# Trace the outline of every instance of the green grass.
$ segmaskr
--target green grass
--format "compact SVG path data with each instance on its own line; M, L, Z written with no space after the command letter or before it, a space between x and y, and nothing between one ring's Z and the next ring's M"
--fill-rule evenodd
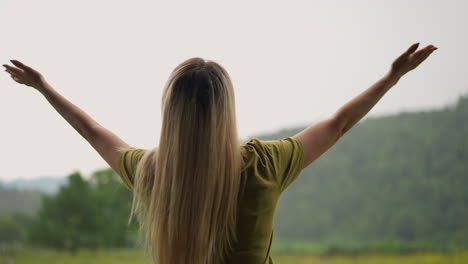
M275 241L272 246L271 251L271 255L315 255L328 256L339 255L343 256L364 255L400 255L422 253L426 252L431 253L452 254L465 251L468 247L465 245L457 244L437 243L426 241L409 241L387 240L380 240L378 241L370 241L358 243L354 242L338 241L331 241L320 243L316 243L304 241Z
M12 264L62 264L105 264L109 263L116 264L137 264L145 263L145 258L142 251L127 249L119 249L117 250L99 250L95 251L89 250L80 250L73 254L64 251L42 250L30 250L17 254L12 259Z
M428 253L404 255L376 255L354 256L334 256L330 257L310 256L273 256L275 263L280 264L464 264L468 263L468 252L460 253L447 255L443 255L438 253Z
M379 255L345 256L295 256L273 255L273 259L276 264L464 264L468 263L468 251L450 254L430 253L425 253L402 255ZM101 250L95 251L85 250L81 250L74 254L67 253L48 250L28 250L18 254L11 259L11 264L107 264L137 264L148 263L145 259L142 250L132 250L127 249L123 250ZM2 263L2 258L0 258L0 263Z

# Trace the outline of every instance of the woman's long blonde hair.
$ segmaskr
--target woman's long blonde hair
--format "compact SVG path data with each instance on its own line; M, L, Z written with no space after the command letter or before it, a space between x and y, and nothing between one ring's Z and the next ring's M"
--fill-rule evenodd
M229 74L218 63L198 58L191 58L178 65L171 74L165 86L162 99L162 126L159 147L146 152L137 166L134 179L134 195L130 220L135 214L139 221L141 234L144 236L145 246L154 263L163 264L222 264L237 240L236 232L239 192L243 185L241 178L241 168L243 164L237 132L234 90Z

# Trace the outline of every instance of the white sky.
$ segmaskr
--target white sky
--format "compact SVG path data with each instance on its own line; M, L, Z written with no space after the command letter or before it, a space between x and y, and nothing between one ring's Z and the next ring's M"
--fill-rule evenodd
M438 108L454 103L459 95L467 94L468 44L468 1L378 1L374 0L360 1L247 1L126 1L0 0L1 39L0 64L10 63L9 59L17 59L41 72L56 90L131 145L148 149L158 144L161 118L160 105L163 85L174 67L187 58L197 56L216 61L226 68L234 81L239 135L244 139L254 134L297 125L308 125L331 115L342 105L378 80L389 68L392 61L413 43L420 42L420 48L432 44L439 48L419 67L402 78L371 111L369 117L406 111ZM95 170L108 166L98 154L52 107L41 94L29 87L15 83L4 71L0 76L0 117L1 125L0 180L66 175L77 169L86 175Z

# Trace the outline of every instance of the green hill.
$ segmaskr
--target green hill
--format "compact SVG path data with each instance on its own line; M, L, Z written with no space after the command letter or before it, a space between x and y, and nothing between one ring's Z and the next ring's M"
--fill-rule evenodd
M419 112L406 112L395 115L375 118L367 118L358 123L339 140L337 144L302 171L301 175L283 194L279 202L275 219L275 238L282 240L305 240L315 242L337 241L364 242L391 239L406 241L427 241L433 244L441 244L445 243L468 246L468 96L460 98L456 105L439 110ZM256 136L262 139L277 139L293 135L306 127L281 130L280 133Z

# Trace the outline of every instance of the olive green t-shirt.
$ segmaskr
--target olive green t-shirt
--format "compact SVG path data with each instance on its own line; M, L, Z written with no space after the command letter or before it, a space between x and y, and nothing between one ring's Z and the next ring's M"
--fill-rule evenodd
M276 206L280 195L299 175L303 167L303 146L299 140L293 137L288 137L283 139L266 141L254 138L241 146L241 152L246 165L241 169L246 177L244 193L240 200L240 205L238 219L238 242L233 253L228 259L227 264L270 264L274 262L269 254L273 237L274 225L273 220ZM121 153L118 162L118 171L128 189L133 190L133 177L138 163L146 149L132 148Z

